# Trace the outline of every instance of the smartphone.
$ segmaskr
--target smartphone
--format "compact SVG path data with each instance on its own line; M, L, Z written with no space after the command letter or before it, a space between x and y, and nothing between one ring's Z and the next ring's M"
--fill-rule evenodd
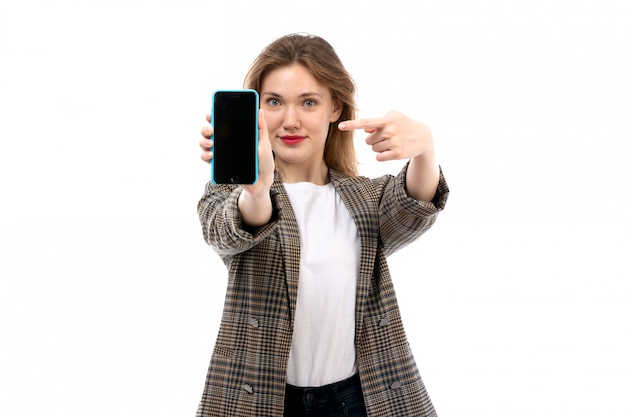
M211 177L214 184L254 184L258 179L258 119L259 99L256 90L220 90L214 92L212 102L211 123L214 130L213 139L213 157L211 165Z

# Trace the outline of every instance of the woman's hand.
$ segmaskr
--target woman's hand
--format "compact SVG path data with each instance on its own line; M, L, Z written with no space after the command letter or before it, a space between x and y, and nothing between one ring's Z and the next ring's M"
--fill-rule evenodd
M339 130L349 130L362 129L369 134L366 139L366 143L371 146L372 150L377 153L376 160L384 161L410 159L425 153L434 153L434 146L431 133L427 126L411 119L398 111L392 111L380 118L368 118L346 121L339 124Z
M201 127L201 134L203 138L200 140L199 145L202 151L201 154L201 159L206 162L211 163L213 155L212 150L213 142L211 139L214 131L212 126L210 123L211 119L211 115L207 113L206 118L210 125Z
M377 161L384 161L410 159L409 167L407 171L406 188L408 195L417 200L430 201L435 195L439 181L439 169L435 159L434 142L429 128L425 125L412 119L397 111L391 111L382 117L361 119L340 122L339 130L347 130L362 129L369 134L366 138L366 143L371 146L372 150L377 153L376 157Z

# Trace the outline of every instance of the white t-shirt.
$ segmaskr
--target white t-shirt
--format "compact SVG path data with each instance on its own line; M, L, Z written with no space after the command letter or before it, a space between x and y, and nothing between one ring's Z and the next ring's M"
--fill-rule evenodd
M303 387L322 386L345 379L355 374L357 370L355 342L355 319L356 289L359 271L361 250L356 226L343 202L332 184L320 186L305 182L301 183L284 184L294 211L299 229L301 245L301 258L294 331L287 371L287 384Z

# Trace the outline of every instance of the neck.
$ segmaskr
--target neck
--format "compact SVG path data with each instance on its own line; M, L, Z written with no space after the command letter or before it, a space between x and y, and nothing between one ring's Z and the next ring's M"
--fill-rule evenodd
M281 164L276 167L282 178L283 182L288 183L307 182L319 185L324 185L330 182L329 170L326 164L322 162L322 164L313 166L305 167L286 164Z

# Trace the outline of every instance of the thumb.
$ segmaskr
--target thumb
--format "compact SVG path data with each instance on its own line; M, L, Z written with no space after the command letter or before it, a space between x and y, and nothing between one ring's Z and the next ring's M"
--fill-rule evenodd
M263 143L267 142L269 147L269 135L267 127L267 124L264 115L264 111L260 108L258 115L259 139L259 143Z

